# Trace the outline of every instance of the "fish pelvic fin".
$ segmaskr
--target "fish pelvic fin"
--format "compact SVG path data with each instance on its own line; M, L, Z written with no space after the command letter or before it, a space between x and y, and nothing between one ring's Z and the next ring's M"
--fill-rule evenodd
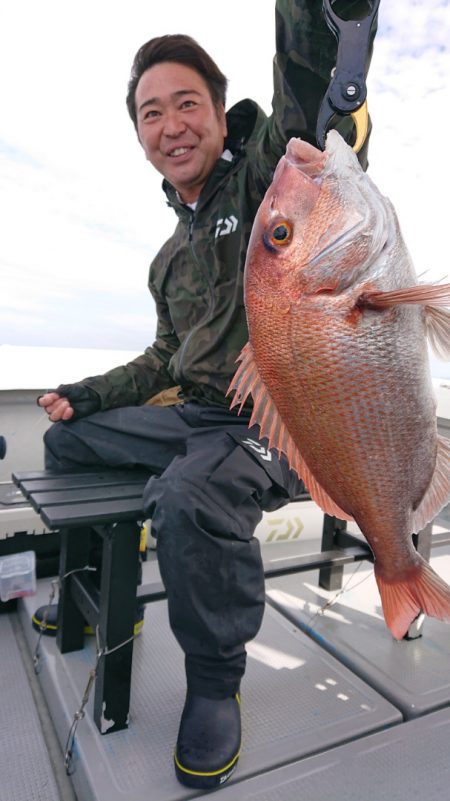
M375 561L375 575L381 598L382 606L386 624L393 636L399 640L405 636L411 624L421 612L443 621L450 622L450 587L440 578L426 561L417 554L418 564L409 570L406 578L396 581L387 581L383 576L382 571Z
M426 306L428 310L434 308L444 306L450 306L450 284L419 284L414 286L388 291L369 290L361 294L357 302L357 306L378 309L387 308L401 304L409 304Z
M231 392L235 393L229 408L239 406L238 413L240 413L249 396L253 396L254 406L249 425L258 424L260 428L260 436L268 439L268 447L276 450L279 456L283 453L287 459L290 469L294 470L305 485L312 498L325 513L346 520L354 520L351 516L337 505L315 478L305 462L287 427L282 419L265 383L261 377L254 358L253 349L249 341L244 347L238 359L240 364L231 382L227 392L227 397Z
M438 435L437 442L437 452L435 469L430 484L425 493L417 509L413 512L412 523L412 533L419 533L450 501L450 440L442 436Z

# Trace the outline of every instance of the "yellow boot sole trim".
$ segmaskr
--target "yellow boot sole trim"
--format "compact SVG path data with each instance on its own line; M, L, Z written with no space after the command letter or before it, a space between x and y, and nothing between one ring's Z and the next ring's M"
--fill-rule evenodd
M220 775L226 772L235 764L239 757L241 752L241 748L232 760L225 766L215 771L207 772L193 771L186 768L181 764L177 758L176 754L174 754L174 760L177 766L182 772L190 775L207 777L211 777L215 776Z
M180 763L177 757L176 753L174 753L174 760L178 768L185 773L191 775L198 776L211 777L219 775L226 772L235 764L239 757L241 752L241 746L237 753L229 763L223 767L215 771L207 772L193 771L186 768ZM240 698L239 693L236 693L235 698L240 706Z
M41 626L42 620L38 619L35 615L32 615L32 621L38 628ZM57 626L52 624L47 623L44 628L44 632L47 629L52 631L56 631L57 630Z

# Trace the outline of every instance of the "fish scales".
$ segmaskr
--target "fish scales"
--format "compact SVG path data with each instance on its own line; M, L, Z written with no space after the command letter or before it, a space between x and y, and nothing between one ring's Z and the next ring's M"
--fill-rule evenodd
M301 441L301 452L316 477L328 492L334 487L333 498L350 515L367 512L368 503L373 506L378 519L381 499L393 493L398 505L411 499L413 506L419 502L432 476L435 458L434 440L431 436L424 440L422 426L426 420L430 429L435 427L435 406L430 385L418 394L413 350L408 337L394 336L384 342L382 354L376 328L371 329L370 335L358 340L349 336L345 310L334 310L326 316L314 307L297 316L290 339L285 339L278 350L278 377L273 381L264 364L264 342L253 347L266 385L272 385L272 396L295 441ZM427 469L417 470L413 464L407 472L404 468L404 451L406 439L411 458L427 463ZM395 359L399 370L393 376L386 372L383 362L394 363ZM288 393L282 375L291 376ZM357 495L350 503L349 490ZM295 348L295 341L301 341L301 350ZM403 345L403 352L399 353L398 342ZM403 391L399 397L399 383Z
M245 298L250 340L230 389L236 392L233 405L245 401L251 384L255 405L252 422L260 422L262 436L269 436L269 445L283 451L323 510L357 522L375 554L375 571L387 624L395 637L401 638L421 609L442 619L450 619L450 590L415 551L410 535L450 501L450 443L438 437L435 402L429 369L426 336L429 329L445 353L450 347L450 315L441 309L437 326L436 305L450 304L450 285L431 287L418 285L411 259L403 242L394 209L362 171L353 153L335 131L329 134L325 154L300 140L291 140L255 220L248 250L245 275ZM401 288L402 298L391 295Z

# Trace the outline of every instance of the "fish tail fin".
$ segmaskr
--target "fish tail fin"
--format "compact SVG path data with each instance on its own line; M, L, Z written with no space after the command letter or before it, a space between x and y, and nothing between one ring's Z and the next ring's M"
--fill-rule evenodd
M408 571L406 577L397 581L387 580L383 577L383 570L375 564L375 575L381 598L385 621L394 638L402 640L414 619L422 612L432 617L445 621L450 622L450 588L435 572L428 563L417 554L418 563Z

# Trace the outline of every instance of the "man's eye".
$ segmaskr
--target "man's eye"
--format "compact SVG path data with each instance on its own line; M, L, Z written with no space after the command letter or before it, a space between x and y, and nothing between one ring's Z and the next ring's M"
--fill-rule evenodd
M196 105L195 101L191 100L186 100L181 104L181 108L190 108L195 106Z
M145 112L143 119L146 120L153 119L159 116L160 112L156 110L149 110Z

